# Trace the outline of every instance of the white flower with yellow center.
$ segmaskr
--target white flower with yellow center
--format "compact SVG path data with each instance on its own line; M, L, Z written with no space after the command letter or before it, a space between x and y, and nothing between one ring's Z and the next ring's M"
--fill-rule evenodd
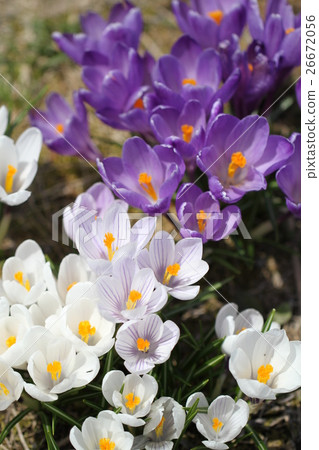
M37 172L39 155L42 147L42 133L36 128L29 128L19 137L16 143L10 138L6 136L0 136L0 158L1 162L0 169L0 201L11 206L19 205L27 200L30 196L31 192L26 190L32 182ZM0 127L3 129L4 120Z
M132 374L125 376L123 372L117 370L113 370L106 374L102 383L102 392L108 403L114 407L122 409L118 415L122 423L131 426L141 426L145 424L145 421L140 418L146 416L149 412L153 401L158 391L158 385L154 377L146 374L142 376L142 377L136 374Z
M7 409L12 403L20 398L23 388L23 380L20 374L16 372L0 357L0 411Z
M300 356L300 341L294 341L290 342L284 330L273 329L265 333L261 333L254 330L248 330L244 333L241 333L233 347L229 363L229 368L232 374L235 378L241 390L248 396L252 398L265 399L275 399L277 394L290 392L300 388L301 371Z

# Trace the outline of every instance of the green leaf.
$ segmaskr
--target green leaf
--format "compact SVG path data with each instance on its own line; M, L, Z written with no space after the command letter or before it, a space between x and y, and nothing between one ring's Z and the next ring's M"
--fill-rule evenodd
M273 321L275 313L276 313L276 309L273 308L266 321L263 327L262 332L264 333L270 330L271 325Z
M0 444L1 444L10 432L14 426L22 420L28 413L32 411L32 409L30 408L28 408L22 411L9 422L2 431L0 435Z
M43 402L42 405L43 408L54 414L65 422L70 424L74 426L74 425L80 429L81 429L81 424L75 419L67 414L66 413L55 406L51 404Z
M260 438L258 435L248 423L245 428L246 428L249 433L251 433L252 438L254 441L256 445L258 450L268 450L267 446L265 444Z
M47 443L48 450L59 450L59 448L53 436L52 431L49 420L45 413L40 411L39 410L38 414L41 419L44 432Z
M103 410L103 408L85 399L82 400L84 404L95 410L99 412Z
M223 354L215 357L205 363L202 368L197 371L194 376L197 376L201 374L207 370L212 368L213 367L214 367L224 360L225 356L225 354Z
M199 402L199 397L190 408L186 416L185 424L182 432L177 440L174 445L173 450L177 449L179 448L179 444L182 438L188 427L196 415L198 411L197 407Z
M210 380L208 379L207 379L203 381L190 391L185 395L182 397L182 401L188 397L192 394L196 392L198 392L205 387Z

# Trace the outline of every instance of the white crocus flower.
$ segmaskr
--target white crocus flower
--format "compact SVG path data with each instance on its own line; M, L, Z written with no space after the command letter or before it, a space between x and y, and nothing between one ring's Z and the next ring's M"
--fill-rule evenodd
M83 423L81 432L75 425L70 432L70 441L73 447L77 450L131 450L133 442L133 436L129 432L125 432L118 415L111 411L103 411L98 414L97 418L88 417Z
M32 354L28 358L28 365L27 370L34 383L25 383L24 387L27 393L34 398L40 401L54 401L58 399L58 395L73 388L84 386L92 381L98 373L100 367L98 357L92 353L87 351L81 351L77 353L70 341L62 337L56 337L46 329L41 327L33 327L29 334L25 339L25 354Z
M20 374L12 369L7 363L7 362L0 358L0 411L4 410L15 401L19 399L23 390L23 380Z
M181 240L175 245L173 237L169 233L160 231L155 234L150 244L149 250L143 249L138 256L137 259L140 268L151 268L156 276L158 282L163 285L171 296L181 300L190 300L196 297L199 291L199 286L190 286L194 283L198 281L206 274L209 269L208 264L202 260L203 245L201 238L186 238Z
M147 415L151 409L151 405L158 391L158 385L154 377L149 375L143 375L142 377L136 374L132 374L125 376L123 372L117 370L113 370L106 374L102 383L102 393L109 404L117 408L122 408L118 415L122 423L127 425L136 427L144 425L145 421L140 418Z
M7 128L8 122L8 110L5 105L2 105L0 108L0 135L3 135L5 132Z
M36 174L38 166L38 161L42 145L42 133L36 128L29 128L19 137L16 143L10 138L6 136L0 136L0 158L1 162L0 171L0 201L11 206L19 205L27 200L30 196L31 192L26 190L32 182Z
M277 394L290 392L295 390L300 387L300 341L289 341L285 331L275 329L264 333L260 333L254 330L248 330L244 333L241 333L233 347L229 363L229 368L232 374L235 378L241 390L248 396L252 398L265 399L275 399Z
M2 287L5 295L11 304L19 303L28 306L35 302L41 294L45 291L46 287L44 280L44 273L45 267L50 263L46 263L44 255L39 245L34 240L26 240L18 246L14 257L8 258L3 265L2 274Z
M182 406L173 399L169 397L161 397L153 403L151 410L146 420L148 420L144 428L142 436L135 438L134 443L134 449L139 449L144 448L147 450L171 450L173 447L172 439L177 439L181 434L184 427L186 415Z
M226 337L221 348L224 354L230 355L234 344L238 338L239 334L248 329L252 328L258 331L262 330L264 323L264 319L260 312L252 308L246 309L239 313L238 310L238 305L234 303L228 303L221 308L216 316L215 329L218 338ZM279 324L275 322L272 322L271 329L275 329L280 328Z
M203 413L196 414L194 421L198 430L208 441L201 441L207 448L219 450L228 449L229 447L225 443L233 440L241 431L247 423L249 415L249 406L244 400L240 399L236 402L230 397L224 395L217 397L208 407L208 403L205 397L202 393L195 393L190 396L187 401L186 406L191 407L197 399L199 399L198 408L208 408L207 414Z

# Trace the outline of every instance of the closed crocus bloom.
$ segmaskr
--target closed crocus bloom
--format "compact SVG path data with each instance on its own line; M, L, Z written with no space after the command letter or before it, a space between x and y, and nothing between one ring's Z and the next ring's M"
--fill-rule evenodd
M40 401L54 401L58 399L58 394L65 392L73 388L84 386L92 381L98 373L100 367L98 357L91 352L85 351L76 352L74 347L69 340L63 337L56 337L47 329L40 327L33 327L25 339L25 344L26 352L31 355L28 359L28 365L27 369L34 384L26 382L24 386L27 393L34 398Z
M290 138L290 140L294 146L294 152L292 155L278 171L276 175L276 178L278 185L285 195L287 208L297 217L301 218L301 135L298 133L294 133Z
M201 238L186 238L181 240L175 245L173 237L168 232L157 232L153 238L150 244L149 250L143 249L137 258L140 268L151 268L153 271L158 282L164 286L170 295L180 300L190 300L196 297L200 288L198 285L192 286L192 284L200 280L209 270L208 264L202 260L203 244Z
M180 331L176 324L169 320L163 323L159 316L152 314L141 320L131 320L123 325L121 327L117 333L115 347L118 354L125 360L124 365L131 373L142 374L148 373L157 364L163 363L169 359L172 350L178 341L180 335Z
M27 240L18 246L14 257L8 258L3 265L2 274L2 286L6 296L11 304L20 303L28 306L36 302L37 298L45 291L46 287L44 280L44 275L45 269L50 270L45 266L49 266L49 262L46 263L44 255L38 244L32 240Z
M38 161L42 145L42 133L36 128L29 128L23 132L15 143L12 139L6 136L0 136L0 157L1 161L0 174L0 202L4 203L10 206L15 206L24 202L30 197L31 192L26 190L31 184L36 174L38 167Z
M16 372L8 365L6 361L0 358L0 411L4 411L6 409L15 401L19 400L20 397L23 390L23 380L20 374Z
M290 157L293 151L293 147L290 141L280 136L269 135L269 126L267 120L263 117L257 116L248 116L241 120L231 115L221 114L214 120L206 137L206 147L202 150L197 158L198 167L208 176L210 190L217 199L229 203L238 202L248 191L258 191L267 187L265 176L275 171Z
M101 157L101 154L90 138L86 110L82 101L77 92L73 93L74 111L69 105L63 97L57 93L51 93L46 100L47 110L38 112L31 110L30 117L31 124L39 129L42 133L45 144L52 150L62 155L77 156L90 160L95 161L97 157Z
M97 418L89 417L83 422L81 432L75 425L70 432L70 441L73 447L77 450L132 450L133 438L131 433L124 431L123 426L118 415L111 411L103 411L98 414Z
M194 393L188 398L186 406L191 407L198 398L199 400L198 407L204 408L208 407L207 414L201 413L197 414L194 421L198 430L207 440L202 442L207 448L219 450L227 449L229 448L226 442L232 441L241 431L247 423L249 416L249 406L244 400L240 399L236 402L230 397L225 395L218 396L209 406L205 396L201 393Z
M220 240L228 237L238 226L241 221L241 213L239 208L233 205L225 207L223 210L220 210L219 202L216 200L211 192L203 192L195 184L187 183L182 185L177 193L176 200L176 209L178 218L182 226L180 232L183 237L200 237L205 243L209 240Z
M123 147L122 158L114 157L107 158L98 164L98 168L105 183L113 189L114 193L131 205L144 211L151 214L168 211L172 197L183 175L180 171L180 163L183 164L180 156L175 153L173 149L166 149L162 146L158 146L153 149L142 139L138 137L134 137L127 140ZM167 154L167 158L163 161L161 157L161 149Z
M145 424L145 422L142 418L148 414L151 408L151 405L158 391L158 385L154 377L146 374L142 376L142 377L136 374L132 374L125 376L123 372L117 370L113 370L106 374L102 383L102 392L108 403L116 408L122 408L118 416L123 424L131 426L141 426Z
M5 105L2 105L0 108L0 135L2 135L5 133L8 123L8 110Z
M229 368L240 388L246 395L252 398L274 400L277 394L290 392L300 388L300 341L289 341L285 331L276 329L263 333L253 330L248 330L240 334L233 347L229 363Z

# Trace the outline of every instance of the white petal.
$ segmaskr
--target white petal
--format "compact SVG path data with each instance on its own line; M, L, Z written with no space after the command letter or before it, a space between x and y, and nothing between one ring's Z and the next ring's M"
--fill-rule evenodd
M16 146L19 156L19 160L24 161L38 161L42 145L42 134L38 128L32 127L24 131L20 136L16 142Z

